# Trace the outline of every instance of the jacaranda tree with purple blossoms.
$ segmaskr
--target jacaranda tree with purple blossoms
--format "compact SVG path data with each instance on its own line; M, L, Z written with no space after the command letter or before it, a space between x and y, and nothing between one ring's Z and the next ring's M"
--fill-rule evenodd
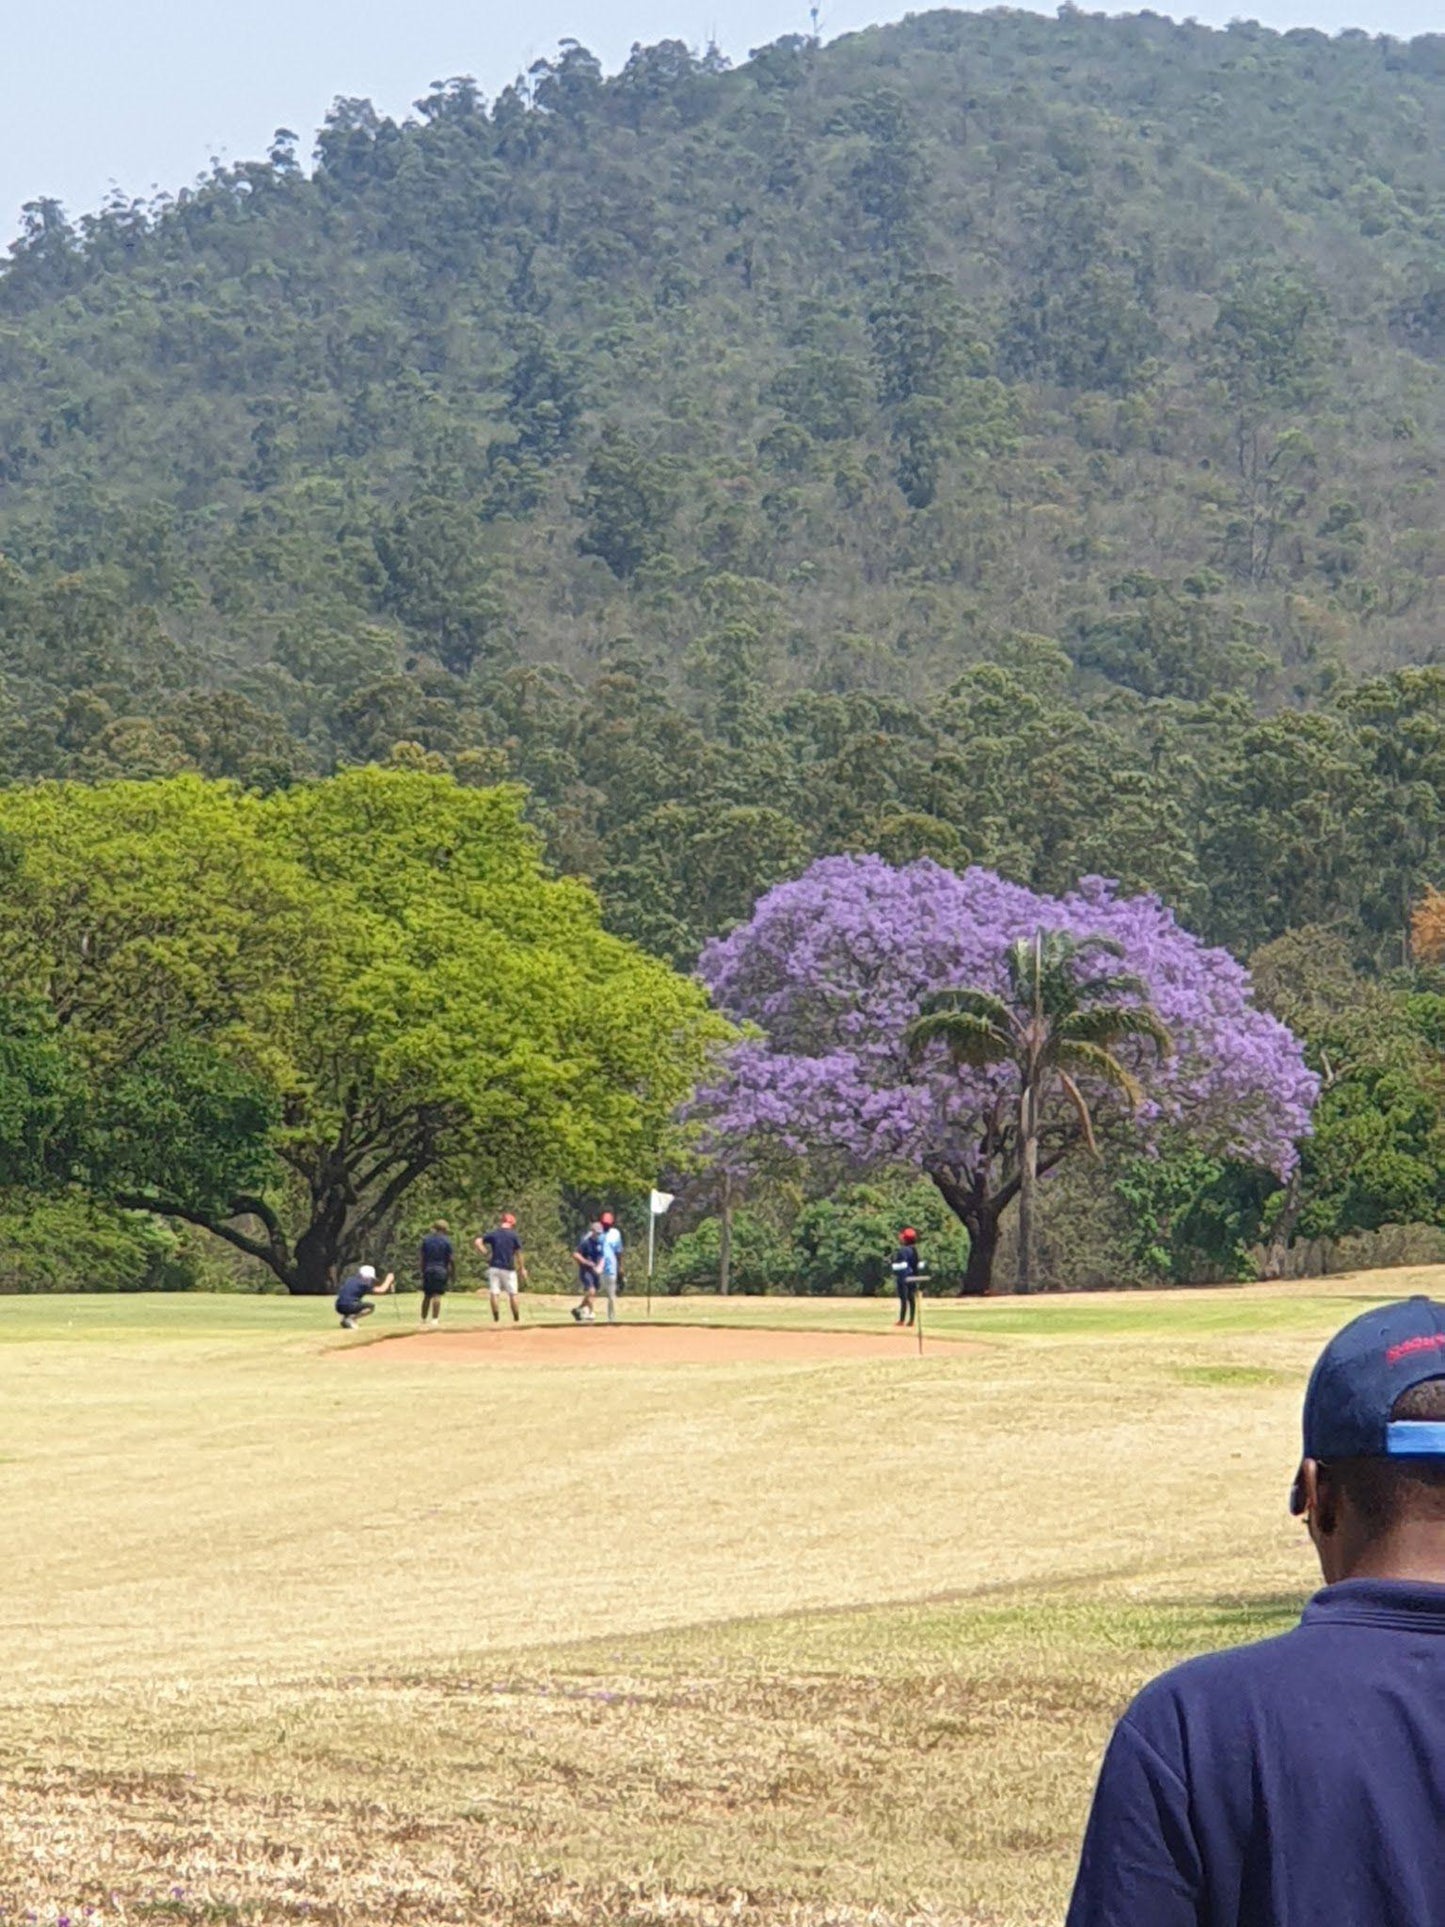
M1011 1064L959 1065L943 1047L910 1061L909 1032L930 997L953 987L1007 992L1006 955L1010 944L1045 931L1110 942L1095 969L1114 969L1114 946L1173 1044L1166 1056L1143 1038L1119 1045L1135 1084L1130 1092L1080 1073L1096 1125L1146 1147L1166 1132L1184 1132L1210 1152L1289 1175L1318 1087L1290 1030L1252 1004L1247 971L1226 952L1204 946L1153 896L1123 897L1111 882L1089 877L1067 896L1047 897L978 868L958 875L925 859L898 869L871 855L823 859L761 898L748 922L704 950L700 971L723 1011L762 1033L730 1050L722 1076L701 1094L698 1108L714 1150L736 1166L777 1155L830 1155L852 1169L908 1162L921 1166L971 1235L966 1291L990 1290L1002 1216L1019 1192L1018 1078ZM1077 1107L1061 1092L1039 1120L1039 1170L1051 1170L1086 1140Z

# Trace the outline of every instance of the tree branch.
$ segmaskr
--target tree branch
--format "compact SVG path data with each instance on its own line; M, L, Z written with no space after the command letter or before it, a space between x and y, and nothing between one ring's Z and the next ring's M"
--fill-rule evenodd
M262 1243L221 1220L182 1206L175 1201L139 1193L117 1193L111 1194L111 1202L121 1209L138 1210L177 1219L204 1229L232 1244L235 1248L265 1264L281 1282L290 1287L292 1268L283 1238L278 1246L275 1242ZM236 1209L250 1211L247 1204Z
M999 1213L1017 1196L1021 1181L1020 1174L1016 1172L1001 1185L988 1201L989 1205ZM1041 1152L1038 1161L1037 1174L1040 1178L1050 1172L1068 1155L1077 1140L1071 1139L1047 1156Z
M353 1189L358 1197L365 1195L394 1165L415 1162L420 1152L420 1147L412 1145L396 1148L380 1156L366 1172L356 1174L349 1179Z
M230 1215L249 1215L257 1218L265 1225L279 1275L283 1275L281 1267L288 1271L292 1269L292 1255L289 1242L277 1216L263 1198L249 1194L238 1194L231 1200Z
M412 1161L402 1168L374 1202L362 1212L349 1228L349 1238L358 1240L368 1235L403 1194L427 1169L426 1162Z

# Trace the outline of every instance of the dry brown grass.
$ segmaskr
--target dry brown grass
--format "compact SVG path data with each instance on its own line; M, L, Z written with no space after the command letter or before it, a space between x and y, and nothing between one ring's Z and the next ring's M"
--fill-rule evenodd
M0 1808L8 1903L113 1917L256 1921L864 1921L1041 1922L1055 1918L1101 1731L1141 1673L1165 1658L1274 1621L1268 1608L1219 1617L1177 1608L1092 1608L1022 1600L1017 1606L916 1609L748 1625L452 1675L359 1676L285 1688L263 1685L73 1700L14 1722L15 1772Z
M272 1922L737 1923L932 1922L1014 1927L1057 1921L1101 1737L1138 1680L1176 1656L1286 1622L1313 1576L1284 1507L1302 1375L1320 1339L1362 1300L1419 1282L1396 1275L1337 1287L977 1308L938 1315L985 1346L919 1361L479 1372L458 1361L339 1360L306 1306L0 1306L0 1482L8 1542L0 1580L9 1662L0 1697L0 1918ZM752 1302L704 1311L746 1322L868 1324L879 1309Z

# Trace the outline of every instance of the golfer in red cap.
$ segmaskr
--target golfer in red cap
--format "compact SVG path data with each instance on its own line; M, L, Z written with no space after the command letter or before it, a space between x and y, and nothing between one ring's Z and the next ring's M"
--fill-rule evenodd
M899 1302L899 1314L896 1327L912 1326L915 1320L917 1299L919 1260L916 1230L908 1226L900 1232L898 1246L891 1261L891 1267Z
M474 1240L475 1248L486 1253L488 1260L488 1287L493 1321L499 1321L501 1298L505 1295L509 1301L513 1322L520 1322L518 1295L519 1279L526 1280L527 1273L521 1257L522 1241L517 1231L515 1214L504 1212L497 1227Z

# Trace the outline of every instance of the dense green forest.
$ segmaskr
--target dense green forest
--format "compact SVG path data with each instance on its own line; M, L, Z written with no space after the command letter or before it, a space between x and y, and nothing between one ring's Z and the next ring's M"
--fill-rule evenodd
M0 777L144 777L194 769L268 792L353 762L389 762L525 783L554 864L596 883L609 926L684 968L771 883L838 849L986 864L1045 891L1097 872L1158 890L1189 924L1239 953L1327 930L1334 986L1362 970L1396 1001L1391 1063L1428 1085L1437 1046L1404 978L1410 903L1445 872L1445 677L1440 648L1445 360L1445 43L1097 17L935 12L830 44L785 39L736 68L673 43L639 49L615 77L572 42L490 103L462 78L438 86L403 123L339 100L308 157L297 135L158 203L115 202L78 220L37 199L0 278ZM1375 1205L1338 1225L1445 1211L1443 1179L1397 1212Z

